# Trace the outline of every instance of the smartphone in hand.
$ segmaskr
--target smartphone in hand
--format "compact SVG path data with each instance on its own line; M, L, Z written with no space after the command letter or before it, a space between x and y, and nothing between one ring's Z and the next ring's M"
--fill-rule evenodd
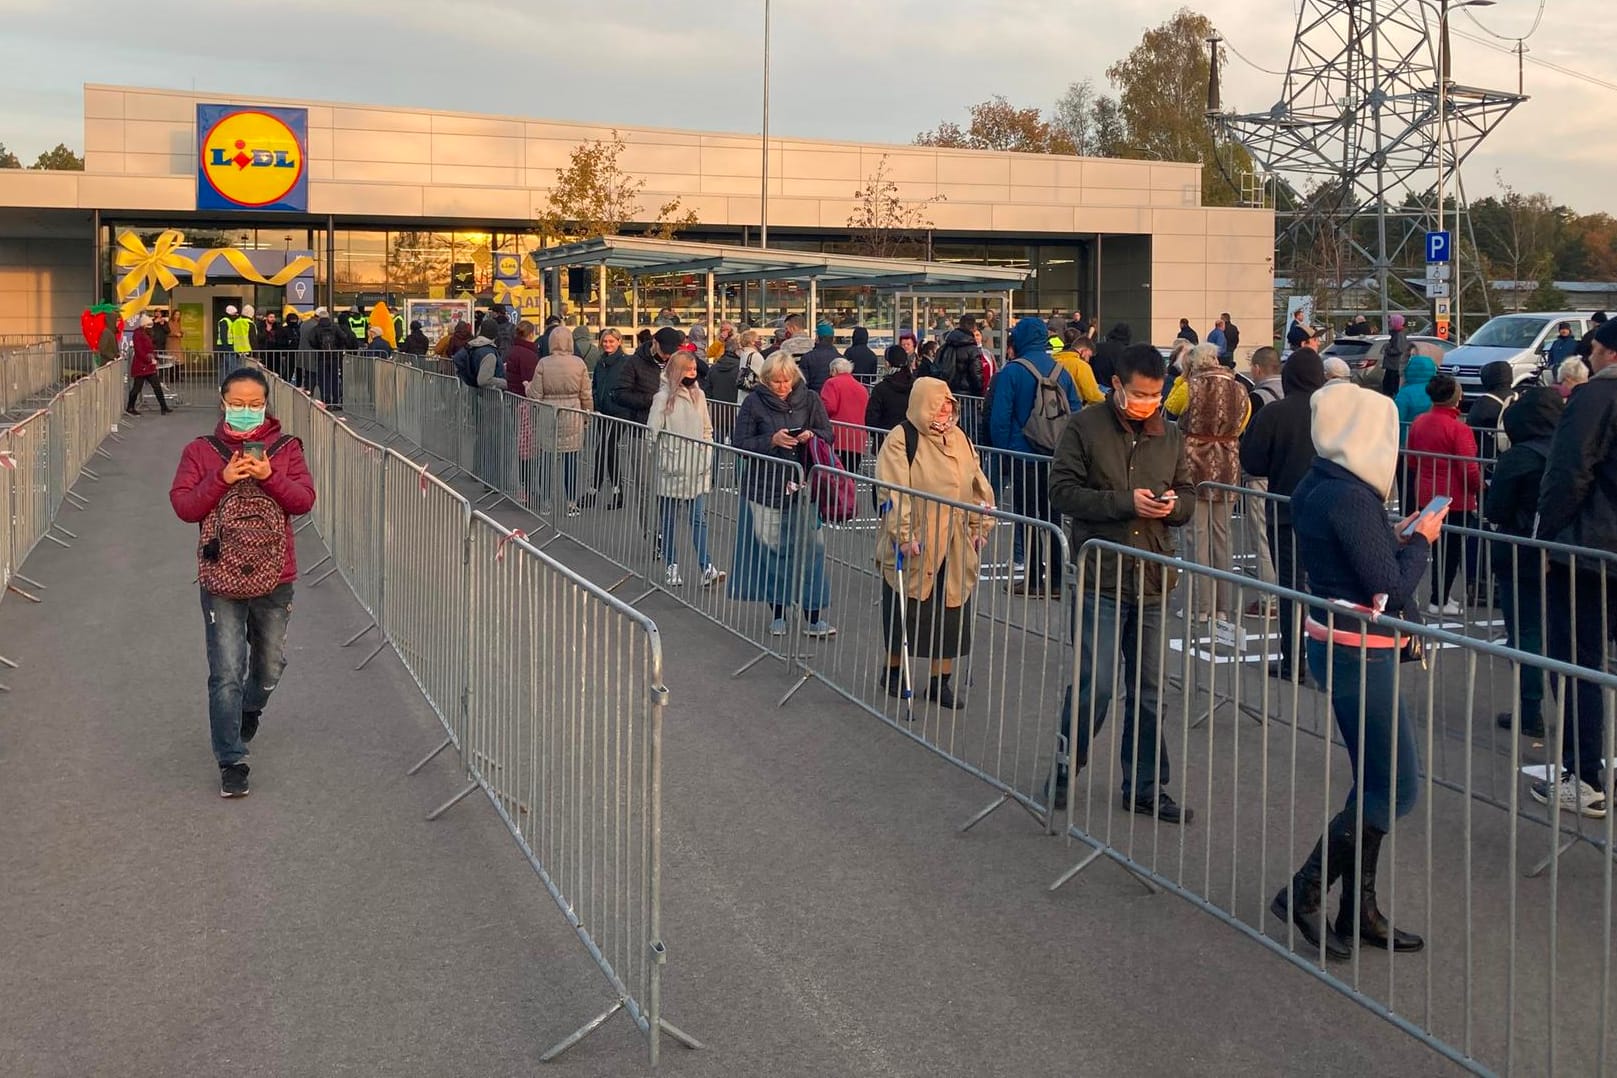
M1178 499L1178 495L1175 490L1168 488L1161 493L1154 495L1156 501L1163 504L1172 504L1176 503Z
M242 453L247 456L257 460L261 460L265 459L266 453L266 448L264 443L260 441L249 441L242 444Z
M1416 534L1417 526L1423 521L1440 513L1449 506L1452 500L1450 496L1438 495L1433 498L1420 512L1399 534L1406 539Z

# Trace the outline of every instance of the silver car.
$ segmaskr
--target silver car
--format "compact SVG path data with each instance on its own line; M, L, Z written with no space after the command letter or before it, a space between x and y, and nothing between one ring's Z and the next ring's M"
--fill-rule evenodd
M1379 390L1384 382L1381 360L1389 335L1338 337L1320 353L1323 358L1340 357L1348 364L1355 384ZM1447 366L1447 355L1457 347L1445 339L1433 336L1407 336L1406 340L1413 346L1413 354L1427 355L1441 367Z
M1540 381L1548 365L1548 352L1561 323L1569 323L1574 337L1581 337L1589 327L1588 314L1573 312L1524 312L1496 316L1479 328L1463 345L1450 353L1443 365L1444 369L1456 378L1468 398L1481 393L1481 369L1489 363L1502 360L1510 363L1514 371L1513 384L1518 387Z

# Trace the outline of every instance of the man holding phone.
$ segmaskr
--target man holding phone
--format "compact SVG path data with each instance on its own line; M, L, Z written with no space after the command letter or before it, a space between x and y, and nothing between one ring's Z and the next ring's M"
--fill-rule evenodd
M1183 526L1191 517L1195 497L1179 429L1165 421L1161 405L1166 362L1153 346L1141 343L1124 349L1116 363L1108 402L1076 412L1066 425L1053 459L1050 482L1051 505L1071 519L1070 538L1075 557L1089 539L1100 539L1157 554L1172 555L1175 548L1169 528ZM1069 686L1062 708L1059 747L1062 759L1050 797L1052 808L1065 808L1069 783L1064 752L1076 717L1078 768L1087 765L1091 738L1101 730L1115 695L1120 654L1127 697L1121 742L1123 807L1171 823L1190 823L1193 812L1178 805L1162 788L1170 781L1167 754L1159 729L1160 683L1164 660L1163 626L1167 596L1177 576L1161 564L1104 554L1086 558L1085 586L1075 608L1081 650L1077 693Z

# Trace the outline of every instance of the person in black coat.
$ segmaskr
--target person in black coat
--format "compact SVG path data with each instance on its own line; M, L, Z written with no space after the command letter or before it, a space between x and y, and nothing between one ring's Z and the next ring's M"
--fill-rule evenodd
M843 356L834 346L834 328L828 323L822 322L817 325L814 346L802 355L798 362L805 376L808 389L818 394L830 377L830 364Z
M718 359L709 367L704 385L704 391L711 400L735 404L739 396L740 359L736 349L737 339L733 336L725 342L725 349Z
M1284 396L1256 411L1240 442L1241 466L1250 475L1268 479L1268 493L1289 499L1269 504L1266 523L1269 547L1274 559L1278 586L1299 592L1305 581L1298 569L1296 542L1291 520L1289 498L1313 464L1316 454L1311 431L1311 398L1325 383L1323 360L1314 350L1304 349L1294 352L1282 368L1281 378ZM1296 660L1299 628L1295 623L1294 604L1286 598L1279 602L1279 624L1282 659L1268 673L1284 680L1307 679L1306 671Z
M1617 550L1617 389L1617 322L1605 321L1591 337L1590 379L1571 396L1552 442L1539 499L1535 538L1604 551ZM1549 657L1593 670L1604 670L1610 613L1601 597L1607 593L1608 581L1600 563L1581 558L1574 567L1565 555L1551 554L1546 583L1547 645ZM1590 681L1574 678L1564 707L1562 773L1560 783L1534 782L1529 790L1540 803L1559 796L1563 810L1603 817L1608 808L1603 790L1603 688Z
M1200 343L1200 339L1198 334L1191 326L1188 319L1182 317L1177 334L1177 338L1189 341L1193 346Z
M1107 334L1104 340L1098 343L1091 361L1091 365L1098 386L1105 392L1109 392L1112 380L1116 372L1116 365L1124 350L1131 343L1132 333L1129 324L1118 322Z
M1590 327L1575 348L1575 355L1587 362L1592 354L1594 338L1597 332L1609 319L1605 311L1597 311L1590 317Z
M592 396L595 410L602 415L617 420L633 421L632 413L615 399L617 386L632 357L622 349L622 335L611 327L602 330L599 336L599 357L591 373ZM609 488L613 493L603 507L609 510L621 508L623 501L619 446L620 439L627 428L624 423L604 422L592 424L597 440L593 483L583 500L586 506L595 504L598 497Z
M662 384L663 369L669 359L685 342L684 332L666 325L658 330L646 343L636 350L618 376L611 398L621 411L624 418L643 425L648 421L651 404Z
M969 315L961 318L958 326L947 333L936 355L923 369L923 374L943 380L955 394L983 397L985 388L982 381L981 348L974 334L975 320Z
M907 419L909 397L914 381L913 355L898 345L887 348L885 359L892 372L872 388L867 405L865 420L865 426L888 433Z
M426 356L430 347L430 343L423 331L421 322L417 320L410 323L410 331L399 346L399 352L419 356Z
M852 343L843 356L853 363L853 373L863 381L867 381L879 375L879 364L878 357L868 345L869 332L867 328L861 326L854 329L852 336Z
M1526 390L1504 413L1503 424L1511 445L1499 457L1483 499L1483 518L1505 536L1530 537L1533 533L1544 475L1554 435L1566 405L1553 387L1536 387ZM1501 608L1504 615L1508 646L1532 654L1543 654L1542 614L1543 560L1540 550L1500 541L1490 543ZM1542 715L1543 673L1535 667L1520 667L1520 730L1526 736L1540 740L1545 734ZM1508 710L1497 717L1499 727L1511 730L1513 715Z
M1482 394L1473 399L1466 421L1475 433L1478 443L1478 457L1488 461L1497 456L1496 435L1502 415L1515 398L1513 387L1515 370L1508 361L1499 360L1484 364L1480 373Z

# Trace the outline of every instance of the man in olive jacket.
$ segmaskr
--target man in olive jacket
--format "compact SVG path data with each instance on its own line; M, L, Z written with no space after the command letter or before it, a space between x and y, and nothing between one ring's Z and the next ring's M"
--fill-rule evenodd
M1170 557L1175 547L1169 528L1182 526L1191 518L1195 494L1179 430L1165 421L1161 404L1166 362L1153 346L1141 344L1124 349L1116 364L1109 400L1080 411L1068 421L1053 458L1049 492L1054 509L1071 517L1071 545L1084 579L1076 610L1081 651L1076 706L1078 767L1087 765L1090 742L1104 722L1116 694L1118 660L1125 671L1127 700L1121 742L1123 807L1171 823L1190 823L1193 810L1179 806L1162 788L1170 781L1167 751L1159 730L1165 596L1175 586L1177 574L1165 565L1105 552L1083 553L1083 544L1094 538ZM1063 700L1059 749L1063 759L1074 716L1072 686ZM1065 808L1068 778L1063 761L1050 794L1053 808Z

